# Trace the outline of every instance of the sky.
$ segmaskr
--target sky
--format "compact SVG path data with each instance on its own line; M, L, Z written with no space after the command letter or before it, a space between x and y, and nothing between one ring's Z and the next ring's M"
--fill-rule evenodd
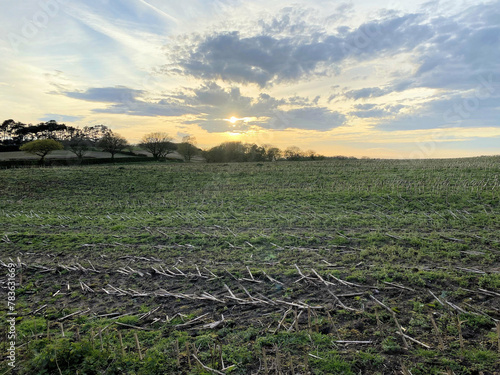
M104 124L136 144L146 132L165 131L177 142L187 135L195 136L199 147L208 148L226 141L238 141L283 147L293 146L327 155L386 158L441 158L500 154L500 1L350 1L312 0L295 1L267 0L85 0L0 0L0 120L11 119L25 123L36 123L52 120L79 127Z

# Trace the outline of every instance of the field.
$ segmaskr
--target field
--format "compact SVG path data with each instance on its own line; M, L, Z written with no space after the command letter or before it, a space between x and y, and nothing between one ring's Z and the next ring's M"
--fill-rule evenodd
M0 170L0 266L2 290L6 290L8 263L16 263L16 320L17 344L16 369L21 374L458 374L499 374L500 366L500 158L486 158L414 161L354 160L226 164L139 164ZM0 373L8 371L7 293L3 291L0 316L2 329Z
M41 157L21 151L14 151L12 152L0 152L0 161L7 160L39 160ZM47 156L47 160L69 160L76 159L76 155L70 151L64 150L54 151ZM110 154L105 152L95 151L90 151L85 154L86 157L95 158L110 158ZM114 156L117 158L125 157L129 157L131 156L118 153Z

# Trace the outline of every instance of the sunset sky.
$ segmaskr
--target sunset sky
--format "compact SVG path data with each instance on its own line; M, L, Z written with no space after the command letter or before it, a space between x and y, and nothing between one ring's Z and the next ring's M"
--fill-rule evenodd
M178 142L185 135L195 135L200 147L207 148L228 140L234 140L285 147L293 145L331 156L336 155L394 158L433 158L500 154L500 1L380 1L356 0L347 2L324 0L291 1L231 0L30 0L16 1L0 0L0 121L11 118L25 123L36 123L53 119L74 126L105 124L134 143L149 131L166 131Z

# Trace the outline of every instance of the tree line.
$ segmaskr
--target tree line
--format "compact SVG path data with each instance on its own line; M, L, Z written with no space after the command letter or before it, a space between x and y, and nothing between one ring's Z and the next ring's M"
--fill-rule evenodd
M185 161L190 161L196 156L201 156L208 162L256 162L286 160L313 160L325 158L312 151L302 152L298 147L292 146L284 150L268 145L258 146L260 145L238 142L226 142L206 150L202 150L196 147L196 138L187 135L180 143L174 143L172 138L165 132L156 132L145 134L138 146L130 145L127 140L104 125L87 126L82 129L58 123L54 120L40 123L36 125L20 123L10 119L3 122L0 126L0 151L12 151L19 150L31 153L39 156L42 165L46 156L53 151L65 149L75 154L78 159L83 159L90 151L99 150L110 153L112 160L119 153L126 150L133 155L138 148L149 152L155 160L162 160L175 151L183 157Z
M289 147L284 150L278 148L271 145L260 145L238 142L225 142L206 151L204 151L203 155L207 162L257 162L270 161L287 160L291 161L306 160L315 160L324 159L324 157L311 150L305 152L295 146Z
M65 142L77 139L83 139L95 145L106 133L110 133L111 129L103 125L87 126L82 129L57 123L57 121L52 120L34 125L30 124L26 124L9 119L4 121L0 126L0 145L4 150L8 148L14 150L18 149L22 145L33 140L52 139L61 142Z

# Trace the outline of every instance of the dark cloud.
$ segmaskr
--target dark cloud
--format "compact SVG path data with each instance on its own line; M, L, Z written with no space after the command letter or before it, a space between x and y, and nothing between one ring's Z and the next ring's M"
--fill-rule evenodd
M193 105L199 108L202 114L197 121L189 121L195 123L210 132L233 131L245 131L254 126L268 129L281 130L291 128L324 131L340 126L345 123L345 116L335 111L317 105L319 98L310 99L305 97L295 96L282 99L277 99L265 93L261 93L257 98L248 97L241 94L238 88L223 88L215 83L211 82L177 96L177 98L182 97ZM234 124L226 121L232 116L242 119Z
M376 104L358 104L354 107L358 110L370 110L376 107Z
M119 86L115 87L91 88L85 91L67 92L63 92L66 96L77 99L94 102L109 103L117 103L127 101L133 101L144 94L144 91L131 89L123 86Z
M261 19L257 21L259 30L262 35L285 36L308 35L312 33L321 33L323 28L315 22L315 12L311 9L304 8L297 6L292 7L286 7L279 11L277 15ZM340 9L341 13L344 10Z
M173 103L166 100L162 100L155 102L148 102L135 100L130 102L117 103L103 109L94 109L93 112L96 113L124 114L136 116L149 116L153 117L162 116L170 117L175 116L180 116L188 114L197 114L200 112L195 108L177 104L179 103Z
M409 76L405 81L399 82L399 86L395 85L390 88L395 91L402 90L412 87L420 87L450 90L470 90L475 88L480 78L500 71L500 1L497 0L489 3L472 6L457 15L446 17L428 17L428 25L433 31L432 37L414 49L414 61L418 67L413 75ZM429 2L425 7L434 6L434 2Z
M184 88L151 100L146 92L125 87L93 88L83 92L64 92L67 97L108 104L106 108L96 109L95 112L116 113L149 116L176 116L191 114L197 117L192 122L211 132L232 130L243 131L256 127L271 129L311 129L323 131L345 124L347 115L368 119L380 119L379 130L422 129L451 126L499 126L500 55L500 0L469 7L454 15L438 15L435 1L423 5L422 13L402 14L390 10L376 14L376 18L353 28L341 24L353 7L341 6L330 15L321 15L299 7L288 7L275 16L262 19L249 27L235 27L230 30L180 36L178 42L167 47L169 62L161 68L164 73L192 77L205 83L196 88ZM366 76L373 82L385 78L384 84L379 86L332 87L331 91L312 98L296 95L279 99L261 91L256 97L248 96L238 87L254 83L263 91L272 85L303 81L313 78L334 76L347 67L360 70L371 62L387 61L388 75L371 77L368 72L378 73L376 68L358 74ZM435 89L433 98L418 98L416 105L403 109L403 104L372 104L364 102L373 99L381 103L387 95L419 88ZM333 109L334 103L343 98L356 102L352 112L342 114ZM479 107L460 112L460 106L475 104L474 98L479 91ZM223 120L231 117L246 118L233 124ZM405 67L392 66L394 61L405 61ZM224 80L230 87L221 87ZM324 107L326 101L331 108Z
M203 85L199 88L191 91L195 95L192 97L193 103L197 105L219 107L226 111L231 111L232 107L243 108L248 108L251 104L252 98L242 96L239 88L235 87L228 90L224 89L215 83L211 82Z
M442 30L440 37L434 45L421 48L418 59L419 67L413 78L415 87L422 87L459 90L466 90L476 86L478 77L500 71L500 26L485 24L478 16L467 20L472 24L466 25L436 20L435 27ZM500 22L500 11L496 11L499 20Z
M390 91L391 90L384 89L377 87L370 87L366 88L355 90L348 91L344 93L345 97L351 99L357 100L360 99L373 98L383 96L389 93Z
M220 79L229 82L248 84L253 83L263 87L276 83L297 81L312 75L323 75L333 72L338 72L339 67L346 59L351 58L361 61L376 57L409 51L433 36L433 31L422 16L416 13L402 16L392 16L382 20L368 22L356 29L338 28L336 33L328 32L320 26L300 21L292 21L290 16L284 16L269 23L261 22L260 29L252 36L244 36L238 31L218 32L206 35L198 35L182 39L182 43L185 47L179 46L172 48L170 58L172 62L164 67L163 72L192 76L196 78L213 80ZM297 32L291 32L295 26Z
M349 114L360 118L381 118L386 117L390 115L390 113L383 109L379 108L375 109L363 111L354 111Z
M325 99L330 104L340 97L356 101L364 101L417 88L437 89L443 97L434 97L411 108L412 116L399 105L374 105L370 107L355 107L348 115L368 119L379 119L378 129L385 130L437 128L452 124L463 126L498 126L500 101L483 100L479 108L464 116L445 116L466 99L494 74L493 81L500 81L496 75L500 70L500 0L469 7L456 14L439 14L439 2L432 1L422 5L421 13L401 14L391 10L379 13L376 18L353 29L341 24L352 8L346 5L330 15L324 15L322 24L317 15L299 7L287 8L274 17L260 21L253 31L225 31L186 37L186 47L178 47L170 57L170 63L163 68L165 72L211 80L221 80L232 83L257 85L262 88L275 84L302 81L315 77L337 74L347 66L361 66L374 60L389 59L410 52L408 59L415 67L413 72L395 71L390 80L381 86L364 87L331 93ZM215 119L231 111L246 116L257 116L272 119L259 126L279 128L283 126L322 130L334 127L345 122L345 118L336 112L320 106L319 99L303 100L299 97L278 100L264 95L259 98L246 98L231 92L212 90L196 93L196 100L209 107L203 111L215 130L219 125ZM286 110L283 101L292 104L296 108ZM221 101L220 108L213 107L217 100ZM491 83L492 87L498 90L498 83Z
M500 25L500 0L488 3L472 6L457 16L449 17L437 17L430 20L430 25L435 31L435 36L427 43L417 48L415 60L418 64L418 69L402 83L402 89L408 87L437 89L440 93L414 109L412 114L400 115L393 119L385 120L377 125L378 129L390 131L458 127L500 127Z
M262 126L269 129L278 129L282 130L290 128L323 131L327 131L338 127L344 124L347 118L342 114L324 107L305 107L286 111L275 111L269 121Z
M145 91L140 90L136 90L122 86L116 87L90 88L86 91L70 92L63 92L62 94L68 97L91 102L105 103L110 104L105 108L98 108L93 110L94 113L126 114L137 116L179 116L187 114L196 114L200 112L193 107L179 102L166 99L151 101L144 100Z
M382 121L374 127L385 131L406 130L431 129L438 128L452 128L461 127L468 128L491 127L500 127L500 108L499 104L500 100L500 81L497 88L491 87L489 91L485 86L479 86L474 90L466 95L459 93L438 96L416 108L410 113L405 113Z
M411 88L415 81L408 79L404 79L402 80L396 80L389 85L385 87L368 87L360 89L354 90L350 90L343 93L344 97L349 99L356 100L364 99L381 97L394 92L400 92L404 91L409 88Z
M92 102L108 103L108 107L94 109L93 112L98 113L125 114L139 116L181 116L187 114L197 115L197 119L184 122L187 124L196 124L210 132L239 131L245 131L253 127L259 127L269 129L278 129L297 128L324 131L340 126L345 122L345 118L342 114L323 107L318 106L319 96L311 100L306 97L296 96L280 99L275 98L265 93L260 93L258 97L252 97L243 95L238 87L224 88L214 82L206 82L197 88L180 90L167 94L157 100L147 100L143 91L123 87L111 88L92 88L82 92L64 92L63 94L69 97ZM226 120L233 116L242 119L233 124Z

